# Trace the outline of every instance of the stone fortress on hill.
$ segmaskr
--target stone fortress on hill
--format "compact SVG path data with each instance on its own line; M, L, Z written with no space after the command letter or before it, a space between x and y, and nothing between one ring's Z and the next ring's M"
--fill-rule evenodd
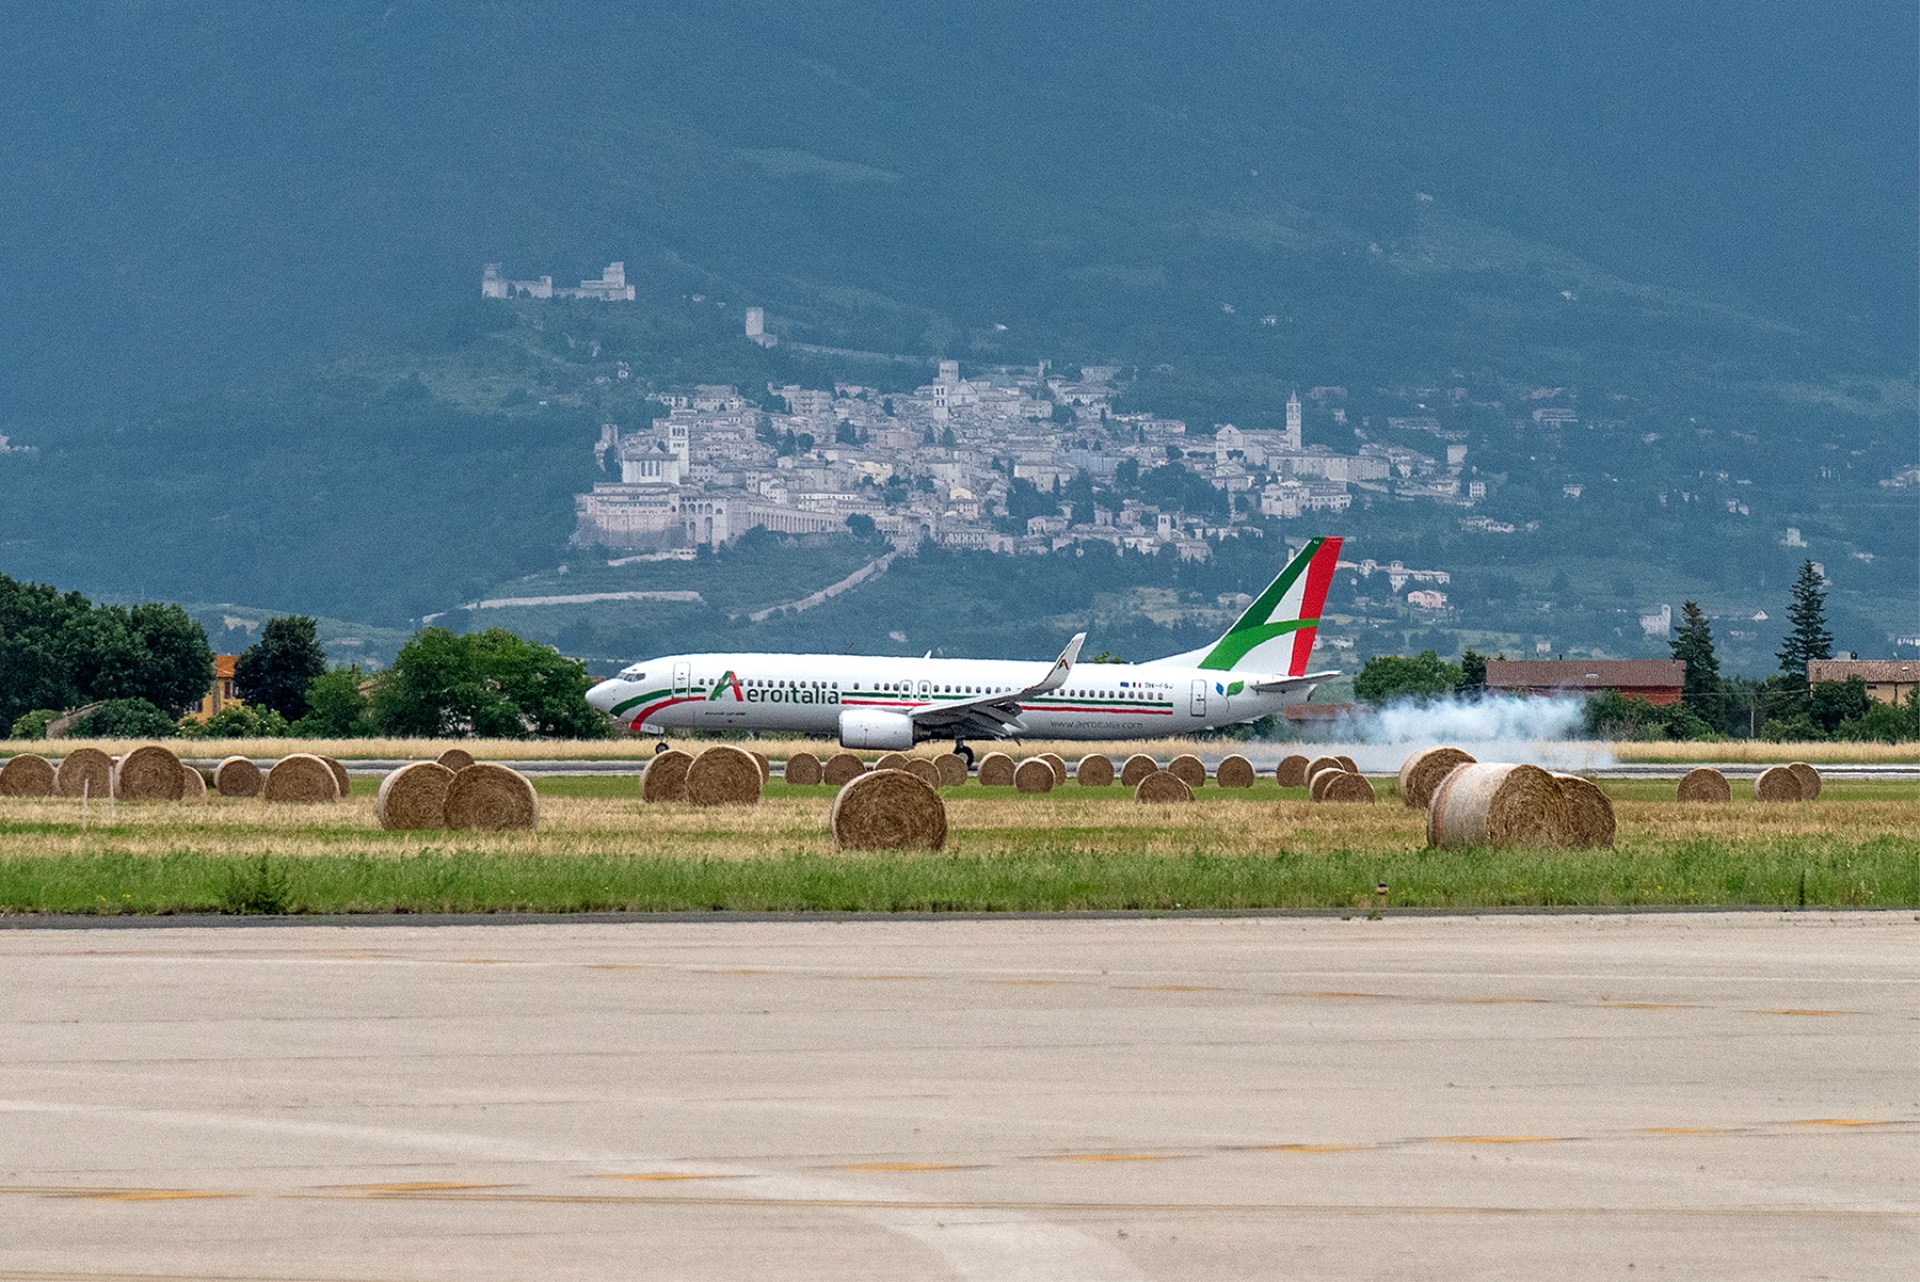
M599 279L582 280L578 288L556 288L551 275L525 280L507 279L502 273L502 264L490 263L484 265L481 289L483 298L503 299L522 296L540 299L565 298L583 298L607 301L634 301L636 297L635 287L626 281L624 262L616 261L607 265Z

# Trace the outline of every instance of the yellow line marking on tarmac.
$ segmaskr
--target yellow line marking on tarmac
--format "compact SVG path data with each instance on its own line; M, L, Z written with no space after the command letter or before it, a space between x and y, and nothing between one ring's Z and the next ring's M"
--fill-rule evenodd
M1685 1003L1628 1002L1604 1002L1599 1004L1607 1009L1630 1010L1681 1010L1700 1009L1697 1005Z
M1557 1136L1478 1135L1430 1136L1431 1143L1470 1145L1491 1144L1520 1144L1560 1142L1567 1137Z
M1187 1154L1120 1153L1084 1153L1080 1154L1060 1154L1042 1155L1040 1160L1085 1163L1158 1162L1191 1156Z
M1358 992L1328 991L1309 991L1292 994L1299 997L1334 1000L1385 1000L1384 995Z
M637 1173L623 1173L601 1174L591 1177L600 1180L626 1182L676 1182L743 1179L752 1177L738 1174L661 1172L641 1172Z
M1737 1128L1713 1127L1648 1127L1639 1129L1638 1134L1661 1136L1689 1136L1737 1134L1742 1132Z
M1290 1144L1253 1145L1237 1151L1305 1153L1322 1153L1364 1151L1383 1146L1371 1144L1326 1144L1288 1143Z
M903 1173L985 1169L978 1165L946 1163L880 1162L838 1165L830 1169L852 1172Z
M225 1199L244 1196L238 1193L218 1191L171 1189L130 1189L126 1190L82 1190L68 1195L80 1199L127 1202Z
M1894 1123L1889 1120L1829 1118L1824 1119L1809 1119L1792 1121L1786 1124L1797 1127L1828 1128L1851 1128L1887 1126Z
M514 1186L510 1184L447 1181L413 1182L356 1184L325 1186L342 1190L375 1193L423 1192L506 1189Z

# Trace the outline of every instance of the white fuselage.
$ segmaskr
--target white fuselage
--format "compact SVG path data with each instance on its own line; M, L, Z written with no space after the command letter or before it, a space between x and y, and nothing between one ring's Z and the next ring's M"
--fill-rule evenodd
M634 665L620 676L595 686L588 697L594 706L645 733L662 734L674 730L741 730L823 737L836 736L842 714L854 708L905 714L932 705L1030 689L1045 671L1043 662L761 653L672 655ZM1306 700L1314 687L1303 683L1256 694L1253 682L1283 678L1152 664L1077 663L1062 688L1021 699L1019 737L1091 740L1172 736L1256 719ZM945 738L948 732L930 730L919 738Z

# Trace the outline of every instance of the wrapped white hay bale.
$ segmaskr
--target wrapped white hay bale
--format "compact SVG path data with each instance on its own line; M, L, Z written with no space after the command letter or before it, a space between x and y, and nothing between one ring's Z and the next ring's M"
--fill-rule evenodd
M215 770L214 783L215 790L223 797L251 798L259 795L264 783L264 774L253 761L243 756L230 756L219 763Z
M940 771L932 759L919 757L909 758L905 767L907 771L936 789L941 786Z
M74 750L60 762L56 775L55 792L60 797L104 799L110 795L114 765L114 759L103 751L88 746Z
M1804 799L1802 782L1789 766L1774 766L1762 771L1756 778L1754 784L1754 793L1756 800L1767 802L1790 802Z
M1429 844L1438 847L1486 846L1555 847L1568 844L1568 807L1562 788L1550 773L1529 764L1473 763L1460 765L1448 775L1427 809Z
M1200 790L1206 782L1207 773L1205 765L1197 756L1190 754L1182 754L1173 758L1166 767L1167 772L1181 779L1193 791Z
M182 801L195 801L204 800L208 794L208 785L205 777L199 770L182 763L183 781Z
M866 772L866 767L861 758L850 752L841 752L831 757L825 764L823 772L823 781L828 785L841 786Z
M944 753L932 759L937 772L940 787L958 787L965 784L969 776L969 770L965 759L956 753Z
M1146 754L1132 754L1123 764L1120 779L1123 786L1135 787L1147 777L1159 770L1159 765L1154 758Z
M796 785L809 786L821 784L823 775L822 764L815 754L803 751L790 756L786 764L784 776L785 782Z
M437 763L455 772L476 764L472 753L462 748L454 747L444 751L437 757Z
M1107 787L1112 785L1115 780L1115 770L1112 760L1104 754L1095 753L1082 756L1075 768L1075 776L1079 784L1084 787Z
M1063 787L1067 782L1070 774L1068 765L1063 757L1055 753L1048 752L1039 754L1036 759L1046 762L1051 768L1054 774L1054 787Z
M1309 759L1301 754L1290 754L1282 758L1276 768L1276 781L1283 787L1297 788L1306 787L1308 783L1307 770Z
M1055 787L1056 777L1051 763L1039 757L1023 760L1016 768L1014 775L1014 787L1019 793L1028 794L1049 792Z
M984 787L1011 787L1015 785L1016 763L1006 753L992 752L979 760L976 773L979 784Z
M1676 799L1681 802L1700 803L1725 803L1731 800L1732 792L1730 784L1725 775L1718 770L1710 767L1697 767L1690 770L1679 780Z
M261 792L263 799L272 803L305 804L325 803L339 800L338 780L323 758L313 754L295 753L281 759L268 771Z
M737 805L756 805L761 798L762 780L758 764L749 752L729 745L716 745L701 752L691 763L685 777L686 799L698 806Z
M143 745L121 758L115 767L112 779L112 792L116 800L131 802L177 802L183 799L185 788L183 765L172 751L159 745Z
M447 794L457 772L437 761L424 761L407 764L391 772L382 780L376 799L376 814L384 830L415 830L438 829L446 826L445 810Z
M1614 842L1616 827L1611 801L1595 783L1581 776L1555 772L1554 777L1561 788L1567 807L1567 844L1573 848L1590 849L1611 848Z
M1134 790L1134 799L1138 802L1149 804L1161 804L1187 802L1193 802L1193 790L1184 779L1168 770L1157 770L1139 781Z
M910 758L909 754L896 751L891 751L881 755L875 763L874 769L903 769Z
M448 787L445 808L445 820L447 828L491 830L532 829L538 825L538 795L530 779L507 767L495 764L479 763L456 772Z
M1319 786L1315 801L1326 803L1352 803L1371 804L1376 801L1376 793L1371 781L1358 773L1341 770L1324 772L1315 780Z
M350 795L350 780L347 770L341 762L329 756L321 756L335 777L339 798L345 801Z
M1231 754L1221 760L1215 771L1216 784L1224 788L1251 788L1257 780L1257 773L1249 760L1244 756L1237 754Z
M934 787L906 771L887 770L863 774L842 787L832 804L829 821L838 848L850 850L939 850L945 845L948 829L945 807Z
M1800 784L1801 792L1801 799L1810 801L1818 798L1822 789L1822 778L1817 769L1810 764L1803 762L1794 762L1786 767Z
M688 771L694 759L691 755L678 749L670 749L665 752L656 754L644 767L640 777L639 787L642 800L651 803L679 802L687 800L686 782Z
M52 764L37 754L27 753L10 758L0 769L0 797L31 798L43 798L55 795L56 771Z
M1440 783L1456 766L1474 763L1475 758L1463 750L1448 746L1437 746L1415 753L1403 762L1398 772L1398 790L1404 806L1418 809L1426 807Z

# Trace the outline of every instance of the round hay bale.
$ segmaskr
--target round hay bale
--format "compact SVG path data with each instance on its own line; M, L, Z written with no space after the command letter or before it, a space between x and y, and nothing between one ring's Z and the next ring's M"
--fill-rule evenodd
M495 830L536 828L538 819L538 795L530 779L505 766L479 763L456 772L448 787L445 806L445 826L449 828Z
M1345 770L1350 773L1359 774L1359 769L1353 758L1347 755L1341 754L1334 758L1340 765Z
M1044 761L1052 768L1055 776L1055 787L1062 787L1067 783L1070 773L1068 765L1064 758L1057 753L1048 752L1039 754L1036 759Z
M686 779L694 758L689 754L676 748L654 756L646 765L640 777L640 796L646 803L687 801Z
M296 753L283 758L268 771L260 794L267 802L305 804L335 801L339 799L337 779L332 770L322 758L314 754Z
M1756 800L1766 802L1782 802L1803 800L1802 783L1789 766L1774 766L1763 771L1755 778L1754 793Z
M228 797L251 798L259 795L264 781L263 773L254 762L243 756L231 756L221 761L215 769L214 784L216 790L220 795Z
M821 760L812 752L799 752L789 757L786 764L784 775L785 782L796 785L811 786L821 783L823 774Z
M182 801L197 801L204 800L208 793L208 784L202 772L183 763L182 768L182 778L183 786Z
M1308 786L1309 799L1316 802L1323 799L1326 788L1334 777L1348 773L1336 767L1316 771Z
M1276 768L1276 782L1283 787L1297 788L1307 786L1307 768L1310 760L1301 754L1289 754L1281 759Z
M990 752L978 762L976 773L979 784L985 787L1010 787L1015 785L1016 765L1011 757L1004 753Z
M1075 776L1079 784L1084 787L1107 787L1112 785L1115 779L1115 770L1112 760L1104 754L1094 753L1081 757L1075 768Z
M1337 757L1322 756L1311 759L1306 768L1306 784L1310 788L1314 776L1324 770L1333 769L1346 769Z
M1573 848L1588 849L1612 848L1614 842L1616 827L1611 801L1595 783L1584 777L1556 772L1553 777L1560 786L1567 805L1568 818L1567 844Z
M1166 770L1182 780L1193 790L1197 791L1204 786L1207 775L1206 767L1198 757L1191 754L1180 754L1167 764Z
M457 772L438 761L409 763L388 774L381 782L376 799L376 814L383 829L392 830L440 829L446 826L446 804L447 794Z
M1801 784L1801 799L1810 801L1818 798L1822 789L1822 779L1817 769L1806 762L1794 762L1786 767Z
M771 762L766 754L750 750L748 755L752 756L760 773L763 786L771 780Z
M55 791L58 796L70 798L90 797L98 800L110 796L114 758L97 748L83 747L76 749L60 762L56 775Z
M948 828L944 804L932 785L904 770L885 770L861 775L843 786L832 804L829 821L838 848L850 850L939 850L944 846Z
M966 760L956 753L944 753L932 759L937 772L940 787L957 787L965 784L969 776Z
M55 793L57 775L55 768L44 758L34 753L26 753L12 758L0 767L0 797L26 797L31 798L52 797Z
M1122 785L1128 787L1135 787L1146 778L1159 770L1159 766L1156 760L1147 754L1132 754L1123 764L1120 777Z
M1403 761L1398 773L1398 790L1403 804L1410 808L1425 808L1429 803L1435 789L1456 766L1474 763L1475 758L1461 749L1440 745L1417 752Z
M1452 785L1464 767L1457 767L1447 775L1435 789L1429 801L1427 809L1427 839L1429 846L1438 846L1441 841L1440 817L1443 813Z
M1724 803L1731 801L1731 790L1730 783L1722 772L1710 767L1696 767L1681 778L1677 790L1677 800L1683 802Z
M896 751L892 751L883 754L875 763L874 769L904 769L907 762L911 759L908 754Z
M1055 785L1056 777L1052 764L1039 757L1023 760L1015 770L1013 784L1019 793L1049 793Z
M825 764L823 771L823 783L834 786L841 786L866 772L865 763L856 755L850 752L841 752L831 757Z
M1458 766L1446 779L1443 792L1429 808L1429 836L1432 843L1439 846L1554 847L1566 845L1568 833L1568 806L1563 790L1551 774L1535 766L1521 764L1475 763Z
M1257 773L1249 760L1244 756L1237 754L1232 754L1222 759L1215 771L1215 780L1219 786L1229 788L1251 788L1257 780Z
M685 779L686 798L696 806L735 805L756 805L761 798L762 780L758 764L749 752L729 745L717 745L708 748L695 757L687 771Z
M112 780L113 796L118 800L133 802L179 802L184 794L183 765L172 751L159 745L145 745L130 752L120 759L115 767Z
M1149 804L1189 802L1193 801L1193 790L1184 779L1168 770L1157 770L1139 781L1134 792L1134 799L1138 802Z
M336 759L329 756L323 756L322 760L326 762L335 777L339 799L344 800L350 796L350 781L348 773L343 764Z
M1343 770L1322 772L1319 792L1315 800L1330 803L1355 803L1372 804L1377 800L1372 781L1357 773Z
M437 763L454 772L470 767L476 763L472 753L462 748L454 747L444 751L437 757Z
M907 771L936 789L942 786L940 772L933 760L921 757L909 758L905 767Z

